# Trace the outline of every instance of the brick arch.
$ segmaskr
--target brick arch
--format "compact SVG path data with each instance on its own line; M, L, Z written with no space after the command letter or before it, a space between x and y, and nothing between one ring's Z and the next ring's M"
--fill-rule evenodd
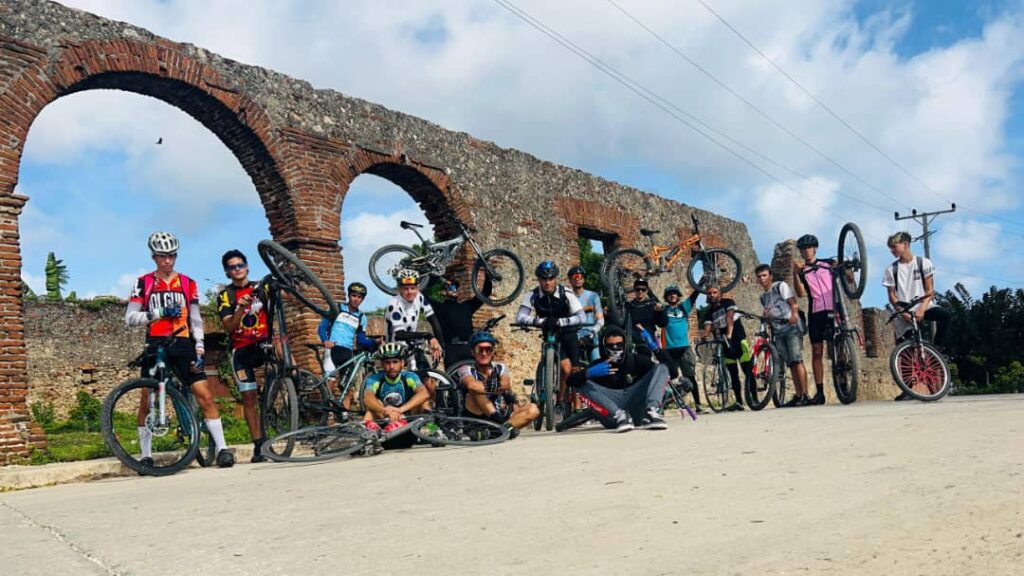
M274 158L275 144L267 115L237 88L221 78L212 68L188 57L176 44L164 41L142 43L123 38L115 41L93 40L64 44L59 51L47 51L10 39L4 39L0 75L0 169L0 463L28 455L29 450L46 441L40 430L29 419L26 403L28 377L21 295L21 260L18 218L28 198L14 193L24 145L31 125L46 105L69 94L94 89L116 89L155 97L186 112L212 131L231 150L252 179L266 211L273 235L285 235L297 227L292 196Z

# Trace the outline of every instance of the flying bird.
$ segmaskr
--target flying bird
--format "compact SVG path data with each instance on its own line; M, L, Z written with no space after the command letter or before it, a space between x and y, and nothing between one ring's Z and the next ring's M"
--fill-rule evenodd
M161 145L163 142L163 140L161 136L156 142L157 145Z

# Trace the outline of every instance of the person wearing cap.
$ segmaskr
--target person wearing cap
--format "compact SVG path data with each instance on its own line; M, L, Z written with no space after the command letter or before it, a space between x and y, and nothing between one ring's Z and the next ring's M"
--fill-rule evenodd
M657 333L657 327L663 327L668 323L663 306L654 295L650 293L649 282L644 278L638 278L634 281L632 298L626 303L630 308L630 314L633 321L634 341L638 351L655 352L642 333L646 332L650 337L655 338Z
M469 339L474 361L470 364L463 365L457 372L457 381L465 396L465 409L468 414L506 425L510 429L511 437L518 435L518 431L540 416L539 407L533 403L519 405L511 388L511 375L507 365L494 361L495 350L498 343L497 339L488 331L481 331L473 334Z
M696 358L689 341L689 317L692 312L699 292L694 289L686 299L682 299L682 292L678 285L672 284L664 288L663 295L665 302L664 311L666 323L663 329L666 353L676 365L683 376L689 379L694 400L694 407L697 413L702 414L708 412L702 407L696 384L696 377L695 370Z
M585 354L589 353L588 359L592 361L599 357L596 335L599 334L604 325L604 315L600 297L597 293L585 288L585 271L582 266L573 266L567 273L569 283L584 309L586 316L586 325L580 328L577 335L581 348L581 352Z
M453 278L443 279L441 295L441 300L429 299L444 335L443 348L445 365L449 367L462 360L473 358L468 342L474 332L473 321L474 314L483 306L484 302L475 296L459 302L459 282ZM484 295L490 296L493 285L488 275L481 290Z

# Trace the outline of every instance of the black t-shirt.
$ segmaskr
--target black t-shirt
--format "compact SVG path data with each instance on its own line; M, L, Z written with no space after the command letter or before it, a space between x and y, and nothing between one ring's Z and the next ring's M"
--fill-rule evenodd
M708 318L714 329L715 333L726 335L727 327L726 315L729 310L736 310L737 306L734 300L727 298L722 298L716 303L710 303L708 309ZM733 321L733 325L732 342L739 342L746 339L746 335L745 330L739 316L734 316Z
M439 302L435 301L432 306L440 325L447 344L458 340L464 343L468 342L474 331L473 320L473 315L483 304L479 299L472 299L461 302L450 300Z
M657 298L650 294L645 300L628 302L631 318L634 324L639 323L652 337L656 335L656 326L665 326L667 323L667 317L664 308L659 311L654 308L658 303Z

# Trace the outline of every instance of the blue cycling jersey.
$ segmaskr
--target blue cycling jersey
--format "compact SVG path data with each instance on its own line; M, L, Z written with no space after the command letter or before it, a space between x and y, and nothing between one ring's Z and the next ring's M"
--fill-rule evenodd
M684 299L677 306L665 305L665 311L668 321L663 330L666 341L666 348L680 348L689 346L688 336L689 330L688 318L693 306L693 302L689 299Z
M600 330L601 326L597 324L596 314L602 314L603 317L603 311L600 297L596 292L588 290L583 290L582 294L578 297L586 315L586 322L587 326L579 329L578 336L595 335Z
M358 336L365 333L367 320L363 312L354 311L346 304L342 302L339 306L339 314L331 325L327 319L322 319L317 330L322 342L330 341L342 347L354 350L357 343L364 344L362 340L368 338L364 335L357 341Z

